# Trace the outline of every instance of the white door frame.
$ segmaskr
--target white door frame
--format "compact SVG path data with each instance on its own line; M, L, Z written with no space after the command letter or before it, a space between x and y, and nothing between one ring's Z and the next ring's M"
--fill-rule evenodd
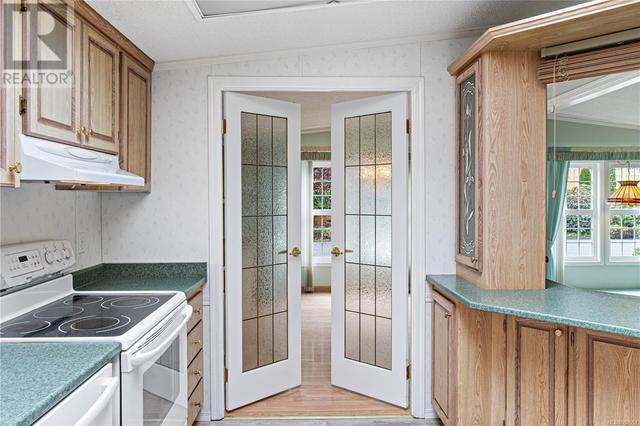
M410 406L412 416L422 418L425 414L426 376L426 360L428 332L426 328L426 285L425 281L426 241L426 222L421 219L426 208L424 104L425 97L423 77L217 77L209 76L208 81L209 201L209 252L208 273L210 309L210 373L209 377L211 418L215 420L222 419L225 413L224 358L224 291L223 162L222 109L224 91L311 91L315 92L348 91L408 92L410 101L411 185L411 234L421 238L411 238L411 270L410 274L411 306L411 365Z

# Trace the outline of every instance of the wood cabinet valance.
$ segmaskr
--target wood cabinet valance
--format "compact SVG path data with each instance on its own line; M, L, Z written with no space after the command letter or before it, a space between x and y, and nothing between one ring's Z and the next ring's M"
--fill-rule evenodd
M626 44L579 53L550 58L543 60L538 67L538 79L542 82L547 84L555 81L562 81L573 80L640 69L640 42Z

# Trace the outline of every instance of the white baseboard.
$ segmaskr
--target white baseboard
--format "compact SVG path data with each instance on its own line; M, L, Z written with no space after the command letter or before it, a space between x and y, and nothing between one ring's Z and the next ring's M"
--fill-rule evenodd
M211 417L211 416L210 412L206 411L200 411L200 412L196 418L196 421L203 422L209 422L213 420Z
M425 408L425 413L424 417L428 419L438 418L438 417L435 411L431 408L427 408L426 410Z

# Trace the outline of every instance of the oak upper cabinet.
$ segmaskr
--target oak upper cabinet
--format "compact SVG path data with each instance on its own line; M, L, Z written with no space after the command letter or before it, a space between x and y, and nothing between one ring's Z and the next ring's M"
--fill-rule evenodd
M482 167L481 96L481 76L480 59L456 77L456 131L457 137L456 150L456 261L478 271L482 271Z
M432 404L438 415L445 425L451 425L456 424L456 396L455 392L457 384L455 370L456 361L455 357L456 351L455 304L433 291L432 301Z
M85 128L84 135L84 144L88 147L113 153L118 153L119 147L120 79L120 50L117 44L113 42L88 24L83 24L82 31L82 72L83 76L82 91L82 121Z
M145 187L124 187L121 189L129 191L149 192L151 183L151 164L150 160L151 150L151 73L134 59L123 52L122 57L121 76L122 80L121 103L120 165L123 169L145 178Z
M23 93L26 103L23 115L23 132L33 136L65 143L78 144L82 143L81 122L81 109L82 103L80 97L81 75L80 40L81 24L66 3L53 1L49 2L39 1L30 5L32 11L23 14L24 34L26 41L23 53L29 71L60 78L55 80L48 80L54 83L36 81L24 85ZM38 33L46 33L47 26L53 24L46 40L38 37Z
M506 424L519 426L536 425L566 425L568 412L568 339L568 327L545 322L508 317L507 324L507 379Z
M576 408L569 413L576 415L571 424L582 425L590 425L637 424L640 419L640 339L620 336L582 329L574 329L573 355L575 376L571 379L575 389Z

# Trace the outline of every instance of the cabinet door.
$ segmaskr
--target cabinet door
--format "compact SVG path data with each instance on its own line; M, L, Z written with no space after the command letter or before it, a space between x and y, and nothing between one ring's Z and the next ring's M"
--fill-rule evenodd
M455 405L456 397L455 393L456 365L456 341L455 318L455 305L434 290L432 298L432 385L432 404L441 421L446 425L455 424Z
M576 415L574 425L613 425L636 424L640 418L640 339L630 338L582 329L575 329L574 353L571 360L575 362L575 376L571 381L575 391L576 407L570 411Z
M23 55L28 66L24 71L29 76L37 75L42 76L39 80L33 79L23 87L23 95L26 100L26 112L23 116L24 132L31 135L70 144L77 144L81 143L80 104L79 93L80 87L79 56L80 48L79 21L75 18L71 7L60 1L38 1L29 13L23 14L24 35L25 39Z
M481 105L481 79L480 60L470 67L456 78L456 125L457 129L456 180L456 258L458 262L477 270L482 271L482 158Z
M550 323L507 317L507 425L567 425L567 327Z
M122 54L122 91L121 95L122 99L120 157L121 168L145 178L145 187L124 187L123 190L150 192L150 181L151 173L150 169L151 129L151 73L144 68L127 54Z
M15 165L15 141L17 137L16 130L16 126L18 118L17 103L18 105L18 92L14 86L6 84L0 84L0 185L5 186L15 186L19 180L14 172L10 170L10 167ZM0 31L0 68L4 72L8 67L4 60L8 48L4 31ZM7 3L3 0L0 6L0 21L2 24L2 28L8 28L8 20L11 18L5 9ZM19 33L20 29L14 27L14 34ZM14 71L8 68L7 72Z
M82 94L83 102L82 113L83 117L82 124L88 130L83 143L88 147L118 154L119 146L118 136L120 103L119 98L120 85L119 58L119 51L118 46L87 23L82 25L82 65L83 81Z

